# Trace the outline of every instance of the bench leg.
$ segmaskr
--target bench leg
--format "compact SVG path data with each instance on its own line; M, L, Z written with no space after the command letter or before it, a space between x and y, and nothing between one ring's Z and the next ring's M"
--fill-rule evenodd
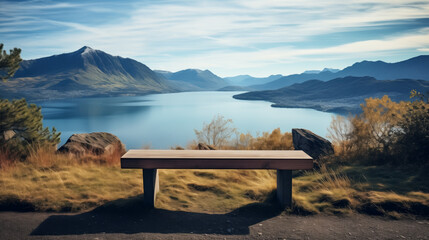
M277 198L280 204L283 208L290 208L292 205L292 170L277 170Z
M158 193L159 189L159 182L158 173L157 169L143 169L143 180L144 202L144 206L150 208L154 208L156 199L156 194Z

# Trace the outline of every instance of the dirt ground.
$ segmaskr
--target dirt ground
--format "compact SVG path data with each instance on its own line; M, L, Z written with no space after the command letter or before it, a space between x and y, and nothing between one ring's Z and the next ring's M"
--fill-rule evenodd
M224 214L213 214L170 211L161 209L141 210L131 211L127 209L116 208L112 209L100 208L87 212L72 214L27 212L28 213L10 212L0 212L0 239L4 240L9 239L113 239L429 239L429 220L393 220L385 218L356 214L345 216L330 216L326 215L304 216L289 215L269 207L259 206L249 206Z

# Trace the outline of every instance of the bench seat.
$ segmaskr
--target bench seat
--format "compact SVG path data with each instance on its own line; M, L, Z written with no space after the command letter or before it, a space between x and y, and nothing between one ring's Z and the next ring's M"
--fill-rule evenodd
M313 159L303 151L299 150L283 150L279 151L265 150L162 150L130 150L121 157L121 168L132 169L143 169L144 194L144 204L148 207L154 207L156 198L156 194L159 189L158 169L277 169L277 197L281 205L287 207L291 207L292 195L292 170L305 170L313 168Z

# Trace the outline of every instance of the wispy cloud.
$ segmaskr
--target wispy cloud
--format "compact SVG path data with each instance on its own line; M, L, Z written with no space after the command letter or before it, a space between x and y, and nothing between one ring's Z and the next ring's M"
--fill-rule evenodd
M429 48L428 22L429 16L429 2L399 1L387 1L382 0L370 1L351 0L341 3L337 1L276 1L237 0L233 1L153 1L122 3L107 2L99 4L83 2L58 3L43 1L31 1L22 3L8 2L0 9L0 19L10 19L0 24L0 30L7 44L23 48L24 57L38 57L77 49L83 45L88 45L116 55L134 58L152 67L170 70L178 70L189 67L196 68L210 68L222 75L249 73L260 75L266 75L272 73L291 73L288 66L292 66L296 72L298 62L301 70L313 68L323 61L327 66L334 67L342 59L352 60L354 56L371 58L376 53L387 58L400 55L407 57ZM374 29L384 33L377 33Z

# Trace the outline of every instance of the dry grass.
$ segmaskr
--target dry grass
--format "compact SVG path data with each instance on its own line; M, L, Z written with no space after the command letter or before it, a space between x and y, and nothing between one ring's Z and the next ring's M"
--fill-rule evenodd
M77 211L86 209L100 205L108 201L129 196L134 196L140 193L142 186L141 175L139 171L121 170L117 167L113 166L94 164L80 164L54 165L50 167L37 167L31 164L23 163L18 163L13 167L6 171L0 171L0 208L10 208L18 210L23 203L27 207L28 204L32 205L29 210L52 211Z
M12 157L10 152L5 148L1 148L0 146L0 171L1 169L5 170L10 169L10 168L13 164L13 157Z
M248 204L258 202L263 202L267 200L275 189L276 185L275 178L275 171L261 170L160 170L160 193L158 194L157 207L172 210L178 210L215 213L216 212L227 212Z
M78 211L87 210L121 198L133 198L142 194L142 170L120 170L118 153L112 155L98 156L87 155L79 158L61 154L55 154L46 149L39 149L32 152L26 162L15 162L0 169L0 210L37 211ZM389 169L385 167L369 167L351 166L332 169L322 165L320 171L296 172L293 181L293 207L290 212L298 214L316 214L320 213L337 214L347 214L357 212L375 215L382 215L398 218L406 216L429 216L429 188L425 171ZM251 203L273 203L276 184L276 172L272 170L160 170L160 190L156 204L158 208L196 212L215 213L225 213Z
M339 213L350 213L352 206L355 202L353 197L356 192L351 186L351 182L349 178L338 170L336 171L329 169L323 164L319 171L311 171L307 172L300 177L295 178L294 181L293 195L295 204L293 211L297 213L310 214L314 214L322 212L338 214Z
M408 170L409 175L399 174L395 175L395 171L400 171L385 166L379 167L365 167L355 166L341 167L334 170L322 166L321 171L308 172L294 179L294 207L293 212L304 214L331 213L332 214L346 214L357 212L372 215L388 216L394 218L408 217L412 216L429 217L429 201L428 186L419 187L418 183L425 182L427 177L422 177L418 171L412 173L412 169ZM405 181L410 178L414 181ZM403 185L398 185L399 181Z

